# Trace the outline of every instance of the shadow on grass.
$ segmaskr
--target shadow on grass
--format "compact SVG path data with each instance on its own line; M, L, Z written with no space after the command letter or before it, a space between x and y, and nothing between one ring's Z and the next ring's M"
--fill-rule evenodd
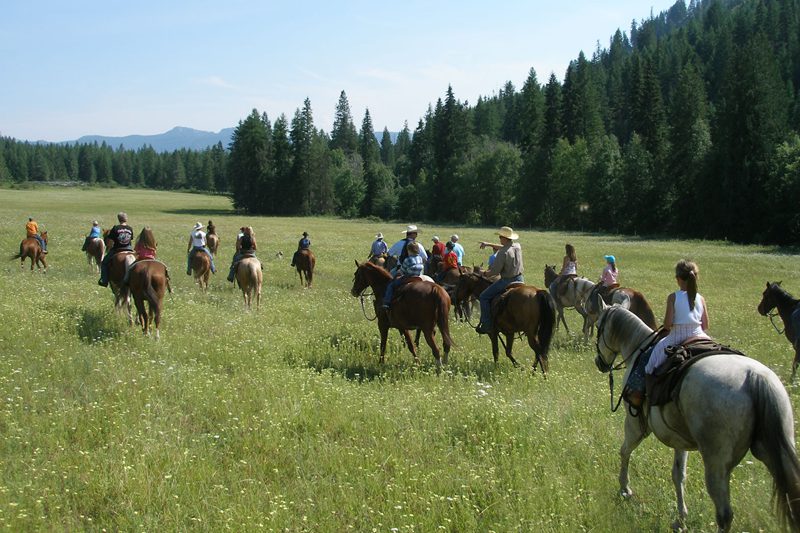
M185 215L194 215L202 217L209 216L233 216L238 214L236 210L232 208L225 209L221 208L207 208L205 209L172 209L164 210L163 212L168 214Z
M122 334L123 330L119 320L112 313L89 310L81 310L77 325L77 333L80 339L90 344L100 342L114 338Z

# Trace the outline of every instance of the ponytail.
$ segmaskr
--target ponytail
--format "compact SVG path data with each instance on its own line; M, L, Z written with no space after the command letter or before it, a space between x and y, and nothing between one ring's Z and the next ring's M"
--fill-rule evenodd
M685 260L680 260L676 266L676 277L686 282L686 289L688 300L689 309L694 310L695 301L697 294L697 278L699 271L697 265L693 262Z

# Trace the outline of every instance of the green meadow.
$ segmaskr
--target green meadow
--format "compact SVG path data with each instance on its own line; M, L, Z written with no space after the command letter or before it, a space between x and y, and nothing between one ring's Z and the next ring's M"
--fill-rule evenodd
M432 226L418 221L378 222L335 218L261 218L234 213L227 197L121 189L0 189L0 527L12 531L665 531L676 515L671 477L672 451L650 437L632 455L631 482L635 494L628 502L617 496L623 412L610 413L608 378L595 369L593 342L584 342L576 312L566 311L572 334L557 330L551 352L548 378L531 372L532 354L524 341L516 343L515 355L522 365L515 369L503 355L493 364L488 337L479 337L470 326L450 320L455 346L445 371L438 373L426 344L416 367L396 331L390 333L386 365L378 365L378 329L350 294L356 260L363 260L379 230L393 243L407 223L419 223L423 243L458 232L466 249L466 263L486 262L479 240L493 240L495 228ZM675 289L673 267L678 258L694 258L701 268L699 288L708 302L712 335L770 366L786 382L793 357L789 343L755 310L766 281L782 281L791 294L800 295L800 256L769 246L520 230L528 283L542 286L544 263L560 263L565 241L577 246L580 273L596 280L604 266L603 254L616 254L622 284L642 291L662 319L667 294ZM107 229L124 209L137 233L144 225L152 226L160 246L157 254L170 268L174 295L166 297L160 341L142 334L113 312L111 291L98 286L80 247L93 219ZM731 484L735 531L774 531L780 528L771 506L771 481L765 467L750 455L735 469ZM261 309L245 312L241 292L225 280L238 227L251 224L265 265ZM220 237L219 271L204 294L185 273L187 240L193 223L214 220ZM714 531L714 508L706 493L699 454L690 454L687 486L690 531ZM31 272L10 259L24 235L24 225L29 215L49 230L48 273ZM303 230L309 232L318 263L312 290L302 289L289 259ZM798 389L787 384L797 414Z

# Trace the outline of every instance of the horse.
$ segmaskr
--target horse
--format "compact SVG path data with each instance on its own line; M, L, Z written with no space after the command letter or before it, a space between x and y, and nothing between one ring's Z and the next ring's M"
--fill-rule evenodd
M104 255L106 250L106 245L102 238L97 237L88 241L86 245L85 251L89 268L93 272L98 272Z
M471 317L472 313L472 309L475 299L473 296L462 300L456 298L456 290L460 279L462 275L473 271L472 267L461 267L458 269L451 269L447 271L445 275L438 283L444 287L451 299L456 318L461 320L468 321Z
M192 252L192 256L190 260L190 267L195 281L203 291L207 290L210 276L211 274L211 259L208 254L200 250Z
M503 299L494 316L493 331L489 333L494 361L498 363L498 336L501 332L506 338L505 353L515 367L519 365L512 354L514 334L519 331L525 334L529 345L535 354L534 371L539 364L545 375L549 367L548 356L556 320L555 304L547 291L530 285L512 285L499 297ZM478 297L493 281L480 274L474 272L462 274L456 291L458 301L464 301L471 297Z
M351 293L355 298L361 295L368 286L375 296L374 306L380 335L380 364L384 363L388 332L390 327L399 329L403 334L406 344L416 363L420 361L409 331L413 329L420 329L432 351L438 368L442 367L442 359L434 336L437 325L441 334L444 348L444 363L448 363L448 357L452 342L449 331L449 313L451 302L447 293L440 285L420 280L412 280L395 290L396 299L390 312L382 308L383 296L387 286L392 280L392 276L386 270L371 263L360 263L356 260L356 267Z
M602 300L608 305L618 305L629 310L638 317L649 327L654 330L658 328L654 312L649 303L642 293L630 288L618 287L610 290L602 296ZM584 334L588 339L600 313L600 302L601 296L600 291L601 285L597 284L591 291L584 304L584 309L586 313L586 317L584 327Z
M312 287L313 273L315 266L315 257L313 253L310 249L303 249L296 255L295 265L297 272L300 278L301 286L304 286L304 277L305 279L305 285L308 289Z
M109 285L115 298L114 306L117 312L122 312L124 308L127 312L129 324L133 325L133 320L130 302L130 293L122 290L123 286L123 280L128 267L136 260L132 251L121 251L114 254L109 265Z
M582 306L595 284L591 281L585 278L568 278L560 283L567 283L567 289L564 295L558 295L557 286L552 295L555 302L558 315L558 319L564 326L569 334L569 329L564 318L563 310L566 308L573 308L584 318L584 326L583 328L585 335L587 330L585 325L586 321L586 312ZM552 289L551 285L558 275L555 269L555 265L545 265L544 272L544 280L545 286Z
M219 244L219 236L215 233L208 233L206 237L207 245L212 254L216 257Z
M166 291L172 292L170 281L166 266L161 261L147 259L138 261L130 267L128 284L121 289L127 299L132 294L137 311L137 322L142 328L144 334L149 335L152 323L155 327L155 338L160 339L160 331L161 315L163 307L163 298Z
M236 268L236 279L239 286L242 291L245 305L247 309L251 309L251 303L254 295L257 309L260 307L260 301L263 275L260 261L255 257L246 257L240 260Z
M767 283L760 302L757 307L758 312L763 316L769 316L772 321L774 315L771 311L777 307L777 313L783 321L784 328L783 332L794 348L795 354L792 366L792 372L790 380L794 381L797 368L800 363L800 323L800 300L794 298L785 290L781 286L781 282Z
M31 273L34 269L34 265L45 274L47 270L46 256L38 240L32 237L29 237L22 240L19 247L19 253L12 256L11 260L20 259L20 268L24 268L24 262L26 258L30 258L31 262ZM40 234L46 245L48 241L47 230Z
M627 412L624 428L624 441L621 447L620 492L625 499L632 495L628 477L628 467L631 454L641 441L651 432L664 444L674 449L672 476L676 494L679 517L673 528L682 527L687 514L684 498L684 487L688 450L698 450L703 458L707 491L715 506L718 531L729 531L733 517L730 501L730 475L748 451L766 465L773 479L773 497L782 519L789 522L793 530L800 528L800 466L795 449L793 414L789 396L774 372L756 360L737 354L720 354L702 358L689 367L673 401L660 406L643 406L636 417ZM609 373L626 365L625 382L634 366L633 359L652 338L654 332L630 311L618 306L607 307L604 303L598 321L595 364L600 371ZM614 365L618 355L622 355L622 362ZM613 379L610 378L612 399L613 404Z

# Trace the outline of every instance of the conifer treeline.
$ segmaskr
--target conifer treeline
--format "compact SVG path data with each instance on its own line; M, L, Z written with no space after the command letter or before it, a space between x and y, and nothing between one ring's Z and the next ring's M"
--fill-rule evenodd
M582 53L568 66L562 83L553 75L542 85L533 69L519 91L510 81L494 96L479 98L473 105L457 100L451 87L425 114L412 132L406 125L393 144L387 129L378 143L369 110L357 131L343 90L330 135L315 127L309 99L290 121L283 115L273 121L256 110L239 123L228 153L219 146L200 153L182 151L159 155L144 150L129 152L100 147L39 147L6 140L0 144L0 176L18 177L23 160L30 179L40 179L46 162L56 160L57 172L71 179L106 181L166 188L189 187L230 191L236 206L256 214L331 214L498 225L503 224L644 234L654 233L785 244L800 242L800 96L800 0L693 0L688 4L680 0L667 11L631 26L629 34L618 30L605 50L599 47L589 59Z

